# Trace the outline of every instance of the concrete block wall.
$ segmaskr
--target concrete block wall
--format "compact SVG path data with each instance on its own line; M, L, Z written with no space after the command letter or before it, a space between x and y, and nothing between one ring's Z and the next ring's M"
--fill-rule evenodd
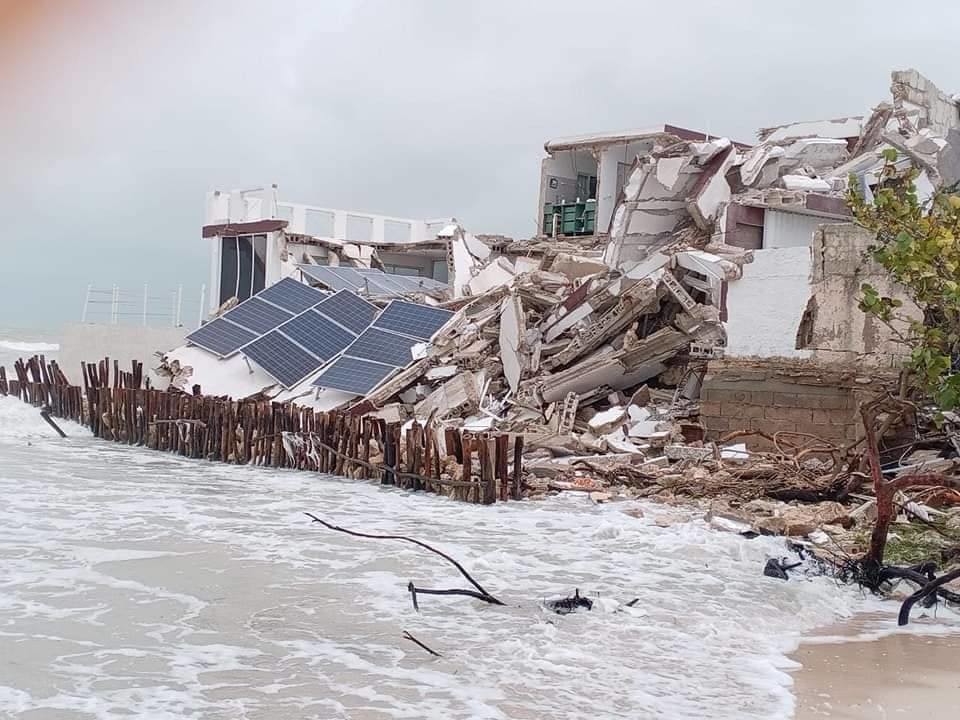
M859 405L862 400L873 395L895 381L895 377L880 376L860 377L851 371L825 368L810 361L741 361L721 360L711 362L701 390L701 422L706 426L708 439L714 440L726 433L741 430L759 430L771 435L778 432L791 432L811 434L839 445L854 441L860 436ZM749 449L762 450L770 448L769 442L759 437L745 438Z

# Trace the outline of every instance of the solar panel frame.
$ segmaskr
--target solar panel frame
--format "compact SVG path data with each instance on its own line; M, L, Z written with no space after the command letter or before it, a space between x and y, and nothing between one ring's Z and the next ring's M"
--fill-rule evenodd
M332 272L329 266L314 265L299 265L301 271L316 281L324 284L336 291L347 290L357 291L359 287L346 281L342 278Z
M327 297L327 293L291 278L287 277L257 293L256 297L261 299L295 314L301 313L316 305Z
M243 354L259 366L287 389L294 387L318 369L322 363L311 353L301 347L278 330L273 330L243 348Z
M256 297L250 298L224 314L223 318L258 335L264 335L293 317L292 313Z
M243 346L257 339L256 334L221 317L206 323L185 338L189 343L223 358L232 355Z
M454 313L450 311L398 300L393 300L380 314L372 324L372 326L423 340L428 340L447 323Z
M315 281L326 285L337 291L345 289L369 293L373 295L391 296L426 290L441 290L449 287L445 283L426 277L402 275L384 272L374 268L350 268L339 266L335 267L320 265L297 265L302 272Z
M397 368L379 363L345 356L338 359L323 371L312 384L318 387L339 390L361 396L365 395L378 386L398 369Z
M413 360L411 348L422 341L421 340L369 326L344 352L344 356L368 360L400 368L409 365Z
M358 335L372 324L377 314L377 307L348 290L341 290L326 299L313 309L351 331L354 335Z
M357 335L326 317L314 309L310 309L278 327L277 330L323 361L327 361L342 351L357 339Z
M383 273L375 275L368 275L364 277L365 284L364 288L371 294L393 296L406 294L409 290L404 285L394 279L401 276L390 275Z

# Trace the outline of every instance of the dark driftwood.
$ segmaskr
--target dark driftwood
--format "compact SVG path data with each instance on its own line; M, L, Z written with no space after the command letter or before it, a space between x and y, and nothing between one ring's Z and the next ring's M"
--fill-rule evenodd
M446 554L421 541L404 536L371 534L349 530L329 523L306 511L305 515L329 529L344 533L352 536L373 539L400 540L414 544L442 557L455 566L458 571L480 592L476 594L466 590L454 591L427 591L415 589L415 592L422 592L426 594L453 594L468 595L496 605L504 605L504 603L490 594L465 570L461 564ZM414 604L416 608L416 601L414 595ZM411 582L410 587L414 587Z
M492 604L503 605L503 603L491 596L467 589L434 589L418 588L411 581L408 585L408 590L411 594L411 599L415 610L419 611L419 605L417 599L417 594L436 595L454 595L470 597Z
M407 631L404 631L403 635L404 639L406 639L414 643L433 656L438 657L442 657L442 655L429 647L420 641Z
M56 431L61 438L66 438L67 436L65 432L57 425L51 417L49 408L44 407L40 412L41 417Z
M936 592L944 584L960 577L960 569L956 569L927 583L912 595L904 600L899 613L898 620L898 625L902 626L908 624L910 611L915 603Z

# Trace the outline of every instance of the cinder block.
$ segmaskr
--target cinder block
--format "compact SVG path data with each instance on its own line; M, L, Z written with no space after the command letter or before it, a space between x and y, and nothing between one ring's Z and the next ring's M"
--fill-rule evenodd
M764 416L764 408L758 405L744 404L725 403L721 405L722 409L722 416L729 418L751 418Z
M793 407L784 407L773 406L765 408L764 418L779 421L787 421L795 423L812 423L812 410Z
M838 414L838 411L820 410L815 409L811 411L812 415L812 423L816 425L843 424L845 423L845 419Z
M709 402L722 403L749 403L753 401L750 392L741 390L720 389L711 387L712 388L705 388L702 393L702 397Z
M716 435L719 432L725 432L730 425L726 419L719 417L705 417L701 415L700 419L701 421L707 429L708 434Z
M770 405L774 403L774 392L767 390L763 390L757 389L752 392L753 403L757 405Z
M787 420L774 420L766 418L752 418L750 425L750 429L765 432L769 434L773 434L777 432L792 431L796 431L796 424Z
M723 404L718 402L705 402L701 401L700 406L700 412L701 418L705 416L719 417L723 414L722 412Z
M835 425L817 425L810 423L797 423L797 432L809 434L837 444L842 444L846 440L845 430L843 427Z

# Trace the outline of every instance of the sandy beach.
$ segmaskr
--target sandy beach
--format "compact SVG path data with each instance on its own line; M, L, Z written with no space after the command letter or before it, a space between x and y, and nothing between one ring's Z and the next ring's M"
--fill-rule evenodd
M960 706L960 633L947 635L929 619L920 619L906 628L891 630L896 625L896 617L876 614L860 616L844 626L825 628L815 636L804 641L791 658L804 666L793 674L797 701L795 720L809 720L826 717L841 720L900 718L926 713L935 714L950 713Z

